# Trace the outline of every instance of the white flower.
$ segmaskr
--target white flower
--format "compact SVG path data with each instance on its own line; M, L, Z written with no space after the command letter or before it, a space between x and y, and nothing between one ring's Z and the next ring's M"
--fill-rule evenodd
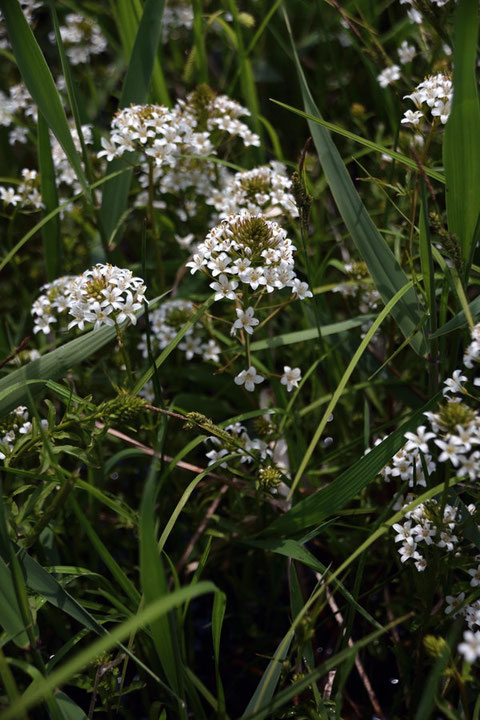
M303 299L313 297L313 295L309 288L307 283L303 282L296 278L292 284L292 293L296 295L298 299L303 300Z
M243 370L234 378L234 382L238 385L245 385L245 389L250 392L254 390L256 384L263 382L264 377L258 374L254 366L252 366L247 370Z
M464 659L469 663L474 663L479 656L480 658L480 631L473 632L468 630L463 633L464 642L460 643L458 647L458 652L463 655Z
M426 432L426 426L419 426L416 433L408 432L405 433L404 436L408 441L404 448L407 452L415 449L419 449L424 453L428 453L428 440L435 438L435 434L431 432Z
M391 84L400 78L400 70L399 66L395 64L386 68L377 76L377 80L382 88L384 88Z
M228 450L224 449L217 450L219 451L213 450L209 451L206 455L209 459L209 466L213 464L219 460L226 455L229 455ZM219 467L223 468L227 468L227 463L221 463Z
M284 366L284 372L280 380L281 384L286 385L287 387L287 392L290 392L294 387L297 388L298 384L301 380L301 371L298 367L293 369L288 366Z
M253 327L259 324L259 320L254 317L254 307L248 307L246 311L242 311L244 309L236 308L237 319L234 323L232 327L231 334L235 336L237 329L242 329L249 334L253 334Z
M232 300L235 300L236 296L234 291L238 286L238 282L234 281L229 281L225 274L221 274L218 278L218 281L210 284L210 286L215 292L216 290L215 299L216 301L224 298Z
M476 569L472 569L468 570L468 574L471 575L472 579L470 583L471 587L477 587L480 583L480 564Z
M459 464L460 460L458 453L458 446L450 440L447 442L437 439L436 438L435 443L443 452L438 457L439 462L445 462L449 459L456 468Z
M401 64L405 65L410 62L415 57L416 51L415 46L407 44L409 43L406 40L401 43L401 45L398 49L398 53Z
M205 257L202 254L198 253L193 255L192 261L186 263L186 267L191 267L191 274L195 274L195 272L199 270L207 264Z
M415 126L419 124L423 117L423 113L419 110L413 111L409 109L405 112L403 117L401 120L401 124L411 124Z
M446 596L446 602L447 604L445 610L445 614L452 614L452 618L456 617L459 612L458 609L463 602L465 598L465 593L463 592L456 596ZM464 610L460 611L460 612L464 613Z
M401 562L404 563L411 558L418 561L423 557L416 550L416 544L414 543L412 544L405 544L399 549L399 553L401 557Z

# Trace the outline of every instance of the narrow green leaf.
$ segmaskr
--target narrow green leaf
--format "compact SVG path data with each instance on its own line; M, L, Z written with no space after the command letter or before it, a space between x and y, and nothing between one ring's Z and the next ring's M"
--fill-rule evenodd
M56 136L76 174L81 185L89 198L88 185L81 166L80 159L75 147L62 103L49 68L24 15L18 0L3 0L2 9L14 55L24 82L33 99L48 125Z
M157 599L143 610L85 648L64 664L41 681L32 684L20 699L3 712L2 720L15 720L20 713L38 704L54 689L63 685L74 675L83 669L97 658L141 628L154 622L185 602L204 594L218 591L213 583L205 581L190 587L182 588L166 596Z
M456 11L453 61L453 94L452 109L445 130L443 151L446 181L446 205L449 231L457 236L460 242L467 276L472 257L473 243L476 226L480 216L480 109L478 97L476 71L477 65L478 15L478 0L458 0Z
M29 644L29 640L25 628L13 587L13 580L9 569L4 560L0 556L0 625L17 646L21 648L26 648Z
M220 668L220 644L221 634L226 607L226 595L220 592L214 595L212 614L212 637L214 652L218 705L218 713L220 719L225 713L225 699L223 687L221 679Z
M407 282L407 278L382 236L373 222L355 189L349 174L327 130L310 120L309 127L323 170L339 211L352 238L365 262L383 300L386 305ZM423 314L413 288L411 288L402 299L392 310L392 314L405 337L409 336L419 324ZM321 115L312 97L299 61L287 15L284 10L285 19L290 38L306 112L319 118ZM410 342L413 348L420 356L426 352L426 340L421 334L417 333Z
M409 420L399 427L369 453L361 458L351 467L334 480L326 487L296 504L293 508L273 522L261 535L279 535L294 536L318 524L334 514L342 508L349 502L370 482L376 478L382 469L405 442L404 435L406 431L414 430L422 421L423 413L436 405L443 395L438 392L426 405L412 415Z

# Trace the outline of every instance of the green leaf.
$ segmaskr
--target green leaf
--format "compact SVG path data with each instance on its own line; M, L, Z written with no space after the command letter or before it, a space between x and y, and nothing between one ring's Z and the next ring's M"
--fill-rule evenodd
M126 107L132 103L137 104L144 104L147 98L158 46L161 36L161 28L164 0L146 0L138 27L132 52L128 62L128 70L125 78L119 103L119 109ZM132 174L130 170L106 184L103 194L100 215L106 237L111 241L113 232L117 229L118 221L125 212ZM125 167L121 160L116 159L107 165L106 174L111 173ZM131 24L127 31L131 33Z
M33 99L48 125L57 138L74 170L83 189L89 198L88 185L82 169L80 159L76 150L62 103L49 68L24 15L18 0L3 0L2 9L14 55L24 82Z
M2 715L2 720L15 720L20 713L38 704L54 689L63 685L77 673L81 671L97 658L141 628L153 623L175 608L180 606L187 601L204 594L218 591L215 585L210 582L201 582L196 585L180 589L166 596L157 599L140 612L115 628L79 652L71 659L40 681L33 683L19 700L11 705Z
M165 571L156 540L155 525L155 505L158 488L157 473L159 465L158 459L154 457L144 490L141 503L139 532L140 538L140 572L142 589L147 607L153 603L159 598L168 598L169 594ZM150 624L151 630L156 651L169 684L174 691L181 696L183 691L182 665L172 617L162 615L155 618Z
M406 276L380 233L370 217L355 188L346 167L327 130L309 120L309 128L324 172L332 194L345 224L359 252L366 263L383 301L386 305L408 281ZM403 334L408 338L419 325L423 314L413 287L392 310L392 314ZM296 50L288 18L284 10L285 19L290 38L306 112L316 117L322 118L309 90ZM420 333L415 333L410 342L414 350L421 356L426 352L426 340Z
M456 11L453 62L453 82L454 92L451 112L445 130L443 150L446 181L446 205L449 232L456 235L460 242L467 277L474 249L473 245L476 226L480 216L480 109L478 97L476 72L478 28L478 0L459 0Z
M13 579L9 569L4 560L0 556L0 625L17 646L21 648L25 648L29 646L29 640L18 605L17 599L14 590Z
M468 320L465 312L462 310L449 321L438 329L438 330L429 337L436 338L450 333L456 330L464 328L468 326ZM470 312L474 320L478 320L480 317L480 297L478 297L469 304Z
M334 480L326 487L296 504L292 509L277 519L263 531L260 535L284 535L293 536L303 532L310 527L317 525L340 510L349 502L370 482L375 479L382 469L405 442L404 435L405 431L414 430L422 421L423 413L436 405L443 395L438 392L427 404L411 416L408 421L399 427L369 453L361 458L351 467Z

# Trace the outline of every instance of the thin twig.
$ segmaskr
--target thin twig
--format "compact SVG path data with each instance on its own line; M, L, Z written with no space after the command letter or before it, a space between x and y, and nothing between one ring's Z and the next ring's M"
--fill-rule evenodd
M5 358L0 363L0 369L11 360L12 360L23 350L30 340L30 336L26 336L16 348Z

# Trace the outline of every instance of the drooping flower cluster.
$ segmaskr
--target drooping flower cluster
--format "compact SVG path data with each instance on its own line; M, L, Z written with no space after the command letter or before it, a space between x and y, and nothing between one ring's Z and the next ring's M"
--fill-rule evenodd
M196 311L194 304L187 300L175 299L166 301L157 309L150 313L149 318L151 330L152 351L165 349ZM210 338L203 322L199 321L189 329L177 348L184 352L186 360L190 360L197 356L201 357L203 361L219 362L220 347L214 339ZM144 358L148 358L147 336L143 333L141 342L138 346Z
M238 299L240 291L235 292L241 282L245 287L243 295L252 291L257 294L268 293L288 287L296 297L302 299L313 296L306 283L301 281L295 274L293 253L296 249L286 232L276 222L267 220L260 215L252 215L246 211L228 217L210 231L203 242L198 247L198 251L187 265L193 274L198 270L210 274L214 281L209 285L216 293L216 300L224 298L232 300Z
M66 53L72 65L77 65L89 63L94 55L102 54L106 49L108 44L102 32L100 27L91 19L76 13L68 13L65 17L63 23L60 27L60 32ZM55 32L50 32L49 37L50 41L54 43L56 41Z
M127 320L136 325L136 311L141 309L146 289L142 279L133 275L131 271L110 265L98 264L78 276L65 276L45 285L41 288L44 292L34 303L31 312L34 319L34 333L41 331L47 335L51 330L51 325L62 320L69 321L67 330L76 327L83 331L86 323L94 325L93 329L97 330L103 325L113 326Z
M39 176L36 170L22 169L22 181L16 187L10 186L8 187L0 186L0 199L6 205L18 206L26 210L36 210L40 209L44 206L39 188Z
M426 114L430 111L433 120L438 117L442 124L446 124L450 113L453 94L453 88L451 79L443 74L439 73L436 75L428 77L415 88L414 92L404 97L412 100L417 108L415 111L407 110L402 118L401 123L415 126L419 125L421 121L428 118Z
M269 165L262 166L227 177L220 187L211 197L207 199L207 203L213 205L218 212L221 220L232 214L245 210L252 214L262 214L269 217L286 215L288 219L298 217L298 212L294 198L290 191L291 182L287 176L285 166L281 163L273 161Z
M0 461L5 460L12 452L16 443L22 436L26 436L32 434L33 426L29 418L28 410L26 406L19 406L0 421ZM42 420L41 422L44 429L48 429L48 420Z

